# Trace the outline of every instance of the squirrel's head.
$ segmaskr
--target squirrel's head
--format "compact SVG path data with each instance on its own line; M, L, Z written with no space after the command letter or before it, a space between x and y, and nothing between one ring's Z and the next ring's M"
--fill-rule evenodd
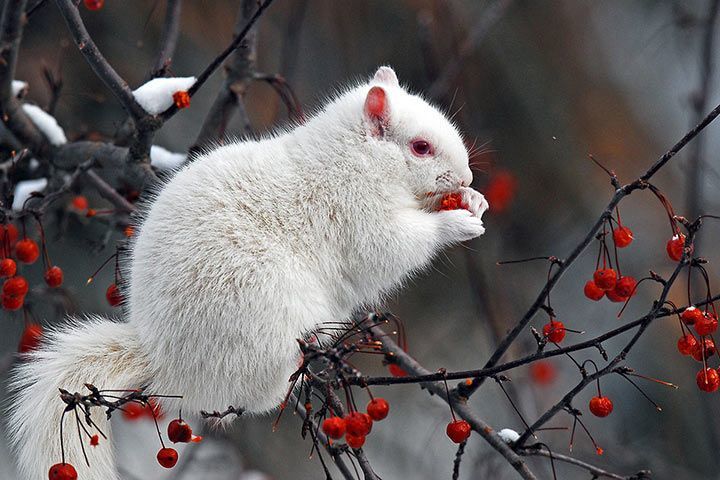
M399 149L407 165L408 183L418 196L455 190L462 186L469 186L473 177L469 165L468 154L461 136L456 128L444 114L420 97L409 93L400 86L395 72L390 67L380 67L368 85L364 105L364 122L369 135L380 141L390 142Z

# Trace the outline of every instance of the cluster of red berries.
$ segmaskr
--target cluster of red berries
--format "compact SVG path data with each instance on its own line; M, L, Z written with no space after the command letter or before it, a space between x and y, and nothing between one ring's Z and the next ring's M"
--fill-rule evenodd
M628 247L634 241L634 235L630 228L623 226L618 212L617 226L612 230L612 236L615 254L615 261L618 271L612 268L612 260L606 243L607 223L603 228L603 232L598 237L601 244L595 271L592 280L587 281L584 288L584 293L587 298L594 301L599 301L605 296L612 302L625 303L635 294L638 283L634 277L622 275L619 270L619 260L617 250ZM602 256L602 268L599 264Z
M386 418L389 413L389 403L381 397L371 399L366 408L367 413L352 411L343 417L333 416L325 419L322 424L322 430L329 438L338 440L345 437L345 441L348 446L354 449L359 449L364 445L367 435L371 433L373 421L380 421Z
M197 443L202 441L202 436L194 435L190 426L180 417L171 421L168 426L167 432L169 440L174 443L186 443L193 442ZM163 467L168 469L172 468L177 464L178 458L178 453L175 449L163 446L158 452L156 456L158 463Z
M718 370L707 367L707 360L718 352L712 336L718 329L718 318L716 313L708 309L704 311L691 305L680 314L681 328L683 334L677 342L678 351L683 355L691 356L697 361L703 363L703 369L697 373L696 379L699 389L706 392L713 392L720 388L720 375ZM691 332L691 327L695 330L695 334ZM710 304L713 311L715 306Z
M467 209L467 205L463 202L462 198L462 194L456 192L452 193L446 194L442 197L438 206L438 210L442 211L463 209Z
M41 250L37 243L26 236L20 240L17 227L11 223L0 225L0 278L4 278L1 296L2 308L9 311L13 311L21 309L25 301L25 297L29 290L29 284L23 276L18 274L18 263L29 265L35 263L40 256ZM51 265L45 244L42 226L40 227L43 240L42 244L43 262L45 266L44 278L47 285L53 289L63 284L63 272L60 267Z

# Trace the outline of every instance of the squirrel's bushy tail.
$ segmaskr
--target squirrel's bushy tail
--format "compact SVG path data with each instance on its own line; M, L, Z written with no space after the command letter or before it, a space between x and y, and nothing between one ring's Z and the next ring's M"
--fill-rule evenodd
M59 396L59 387L72 393L79 392L84 395L90 393L83 384L90 383L101 389L135 389L147 384L150 376L146 356L143 352L137 334L129 324L116 322L100 317L93 317L86 321L74 321L56 330L48 332L43 340L42 346L14 369L11 376L12 401L7 412L9 438L15 454L21 480L40 480L48 478L48 471L52 465L61 462L60 421L65 405ZM65 415L63 428L65 460L76 468L80 480L114 480L118 478L111 441L101 438L98 447L91 447L86 434L79 438L74 412ZM102 407L94 407L92 419L110 439L110 427ZM81 448L82 440L90 462L90 468L85 462ZM78 411L83 422L82 413Z

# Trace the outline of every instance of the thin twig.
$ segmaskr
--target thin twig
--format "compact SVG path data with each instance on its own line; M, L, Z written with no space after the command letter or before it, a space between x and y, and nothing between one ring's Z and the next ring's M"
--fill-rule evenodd
M56 0L57 5L67 24L69 30L77 46L87 62L94 72L113 93L127 112L131 115L136 122L146 118L148 114L135 99L128 85L106 60L90 36L86 29L76 3L71 0Z

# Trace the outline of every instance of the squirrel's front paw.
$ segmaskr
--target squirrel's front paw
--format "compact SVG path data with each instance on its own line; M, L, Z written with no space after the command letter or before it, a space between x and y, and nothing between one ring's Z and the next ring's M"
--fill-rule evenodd
M464 209L443 211L437 213L440 217L444 243L448 244L466 241L482 235L485 231L482 221L479 216L484 209L476 216L472 211ZM484 197L480 196L484 202Z
M483 213L488 209L489 205L484 196L479 192L471 188L463 187L459 190L462 196L462 201L463 207L470 211L476 218L481 218Z

